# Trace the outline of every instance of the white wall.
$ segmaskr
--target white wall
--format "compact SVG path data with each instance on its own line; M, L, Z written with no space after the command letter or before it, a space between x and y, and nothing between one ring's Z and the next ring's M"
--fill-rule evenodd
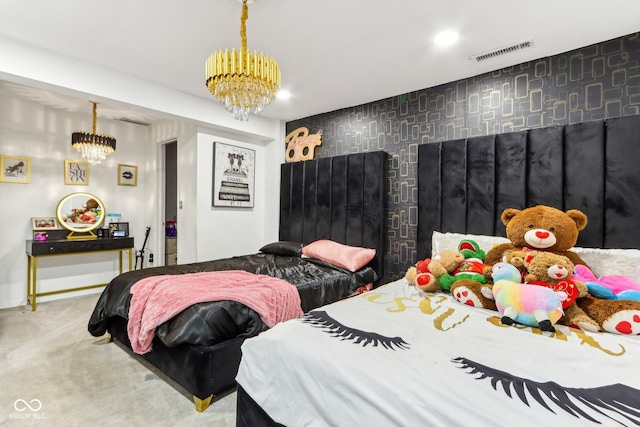
M64 160L81 160L80 153L71 147L71 133L77 130L91 130L92 120L90 112L86 115L73 114L14 97L0 85L0 154L29 157L31 161L30 184L0 183L0 307L18 306L26 302L26 268L25 241L32 238L30 218L36 216L55 216L57 204L65 195L76 192L89 192L101 199L107 212L121 213L123 221L129 222L130 234L134 236L137 245L141 244L145 226L144 209L139 202L146 197L146 179L139 179L137 187L116 185L118 163L136 165L144 171L149 128L121 121L98 120L98 132L117 136L117 151L100 164L89 166L89 185L65 185L64 180ZM38 291L43 292L107 282L118 272L117 253L38 258ZM43 297L43 301L61 296Z
M164 169L160 144L172 140L178 140L178 199L183 202L183 209L178 210L178 262L183 263L256 251L264 243L277 239L280 162L284 161L284 123L253 115L248 122L235 121L219 103L177 92L166 88L18 42L0 37L0 57L12 59L0 62L0 154L27 156L32 159L31 184L0 183L0 308L22 305L26 303L26 265L25 242L31 235L30 216L54 215L58 201L66 194L76 191L90 191L102 199L108 211L119 212L130 225L138 250L142 244L146 227L152 227L146 250L155 254L155 265L162 265L164 241L163 214ZM70 146L70 134L77 130L91 130L92 114L74 114L18 99L1 89L3 80L114 105L133 105L158 112L168 118L149 127L117 121L98 120L98 132L112 134L117 138L117 150L107 161L90 169L90 186L65 186L63 176L64 160L81 158ZM241 213L210 208L212 155L205 154L214 138L252 147L264 155L256 171L256 197L255 207ZM111 259L94 254L56 257L39 262L38 276L39 290L46 291L110 281L117 269L116 255ZM133 164L139 167L138 187L120 187L116 185L117 163ZM229 240L229 229L239 231L243 239L211 248L212 236L219 241ZM41 300L79 295L72 293L42 298Z
M151 226L144 266L148 268L148 253L154 253L155 265L162 265L163 241L163 186L162 143L172 140L178 140L178 200L182 202L182 209L178 209L178 263L186 263L255 252L266 243L278 238L279 181L280 165L284 160L284 143L258 141L254 138L221 136L205 133L193 125L175 121L162 122L149 127L118 121L98 119L98 131L117 136L117 151L99 165L90 165L89 186L64 185L64 159L81 159L80 154L70 145L70 134L77 130L91 130L92 116L65 112L16 97L0 83L0 154L30 157L31 161L31 182L27 184L0 183L0 308L23 305L26 301L26 266L25 241L32 238L30 216L54 216L59 200L69 193L81 191L95 194L104 202L107 212L122 213L122 220L130 223L130 233L134 237L137 251L142 247L146 227ZM254 207L249 209L211 207L212 172L212 153L214 141L224 142L256 150L256 182ZM115 254L92 254L38 258L38 292L44 292L108 282L118 273L117 258ZM139 169L138 187L117 186L117 168L119 163L137 165ZM39 302L101 291L98 289L39 298ZM281 130L276 123L274 135Z
M277 240L279 222L279 203L273 204L274 200L279 201L280 165L284 160L284 144L274 141L268 144L254 143L199 132L197 140L197 231L198 239L196 260L201 261L257 252L260 247L269 242ZM254 208L212 207L213 142L220 142L255 150L255 177ZM179 218L178 245L179 249L181 244L180 235L182 228ZM179 262L183 262L178 249Z

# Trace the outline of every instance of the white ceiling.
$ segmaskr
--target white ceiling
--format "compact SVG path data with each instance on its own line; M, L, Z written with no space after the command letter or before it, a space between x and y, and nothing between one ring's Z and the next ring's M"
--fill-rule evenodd
M291 99L275 101L261 113L265 117L289 121L431 87L528 61L549 56L640 31L640 0L540 0L533 2L514 0L462 0L442 1L420 0L258 0L250 4L247 25L248 47L272 56L281 66L282 88L291 92ZM204 83L204 62L216 50L241 46L239 32L241 5L238 0L1 0L0 5L0 36L26 43L202 98L212 99ZM86 98L78 99L12 85L11 89L33 99L48 98L50 103L90 110ZM470 56L531 39L534 47L478 63L471 61ZM459 43L447 49L435 48L432 40L441 30L457 30L460 34ZM145 122L153 119L150 113L118 105L112 115Z

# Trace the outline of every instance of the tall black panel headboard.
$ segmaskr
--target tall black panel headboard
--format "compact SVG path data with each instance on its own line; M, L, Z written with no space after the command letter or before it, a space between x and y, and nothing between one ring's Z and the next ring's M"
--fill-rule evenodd
M624 117L517 132L420 145L418 149L418 173L419 189L417 258L421 259L431 255L431 236L433 231L494 235L505 236L505 228L500 219L501 212L508 207L520 209L540 204L552 206L563 210L578 209L587 214L590 222L580 235L577 245L587 247L618 248L640 248L640 154L640 116Z
M329 239L345 244L372 248L376 249L376 257L371 264L382 280L386 247L386 172L387 153L380 151L289 163L281 165L280 223L279 235L280 240L299 241L306 244L319 239Z

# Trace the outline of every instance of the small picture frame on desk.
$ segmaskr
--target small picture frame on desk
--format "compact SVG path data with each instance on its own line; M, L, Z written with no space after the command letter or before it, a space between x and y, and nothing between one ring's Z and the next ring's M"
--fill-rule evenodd
M129 222L118 222L116 223L109 223L109 237L129 237Z
M37 232L51 230L55 230L59 229L58 223L56 217L32 217L31 219L32 227L32 231Z

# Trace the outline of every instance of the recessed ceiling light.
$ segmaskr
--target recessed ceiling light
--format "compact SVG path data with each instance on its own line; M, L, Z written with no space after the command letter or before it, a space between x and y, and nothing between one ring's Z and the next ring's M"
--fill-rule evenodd
M443 47L451 45L457 41L459 37L459 33L452 31L445 31L440 33L435 37L434 42L436 46Z

